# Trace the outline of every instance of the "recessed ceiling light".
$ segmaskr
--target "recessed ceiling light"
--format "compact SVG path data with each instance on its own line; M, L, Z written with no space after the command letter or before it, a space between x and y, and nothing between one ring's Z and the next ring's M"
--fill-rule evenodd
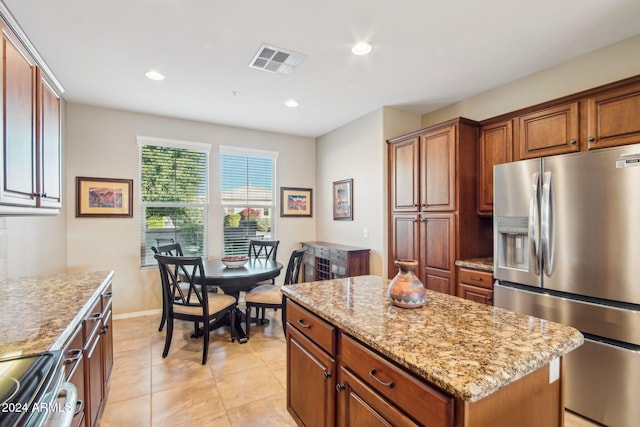
M372 49L372 47L369 43L365 42L359 42L352 47L352 53L355 55L366 55L370 53Z
M295 108L299 106L298 102L292 99L285 101L284 105L290 108Z
M165 79L165 76L162 74L154 70L151 70L147 72L146 71L145 76L148 78L152 80L160 81Z

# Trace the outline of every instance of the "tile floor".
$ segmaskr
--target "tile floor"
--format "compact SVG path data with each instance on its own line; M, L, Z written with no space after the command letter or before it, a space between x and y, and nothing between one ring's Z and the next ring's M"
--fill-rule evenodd
M114 364L105 406L98 423L99 427L122 426L134 427L155 426L224 426L243 427L266 426L296 426L286 409L286 353L279 312L269 311L270 325L252 327L252 335L247 344L232 343L228 332L222 328L211 333L207 365L201 365L202 340L190 339L191 325L185 322L176 322L170 354L164 360L161 356L165 333L158 330L159 315L114 320ZM565 427L591 427L595 425L567 412L565 418Z

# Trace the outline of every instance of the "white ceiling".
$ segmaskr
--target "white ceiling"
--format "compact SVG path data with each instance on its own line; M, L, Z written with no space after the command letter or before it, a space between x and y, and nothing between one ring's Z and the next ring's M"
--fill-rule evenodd
M3 0L65 89L66 101L222 124L313 137L319 136L385 105L423 114L640 33L640 0L323 0ZM247 67L262 43L307 55L306 61L288 76L268 73ZM372 54L358 58L349 52L353 43L365 39L373 45ZM149 81L143 73L153 68L167 76L162 82ZM301 105L295 110L282 104L292 97Z

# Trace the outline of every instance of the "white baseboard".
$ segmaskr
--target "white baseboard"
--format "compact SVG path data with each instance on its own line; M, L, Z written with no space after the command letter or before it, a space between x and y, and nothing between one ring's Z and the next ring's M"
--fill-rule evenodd
M150 310L137 312L127 313L115 315L113 317L114 320L139 317L154 315L161 315L162 311L162 309L153 309L155 310Z

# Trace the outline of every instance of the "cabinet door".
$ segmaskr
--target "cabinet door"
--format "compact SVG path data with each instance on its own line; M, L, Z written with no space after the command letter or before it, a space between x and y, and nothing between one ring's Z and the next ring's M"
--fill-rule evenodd
M421 175L421 197L422 211L451 211L455 209L456 143L456 126L451 126L420 135L420 164L422 168Z
M424 266L424 275L425 279L423 282L426 288L451 295L455 295L454 265L455 259L455 214L430 214L424 216L421 226L422 260L421 264Z
M113 365L113 336L112 301L111 286L109 289L102 295L103 305L103 316L102 320L103 324L102 330L103 340L102 348L103 352L103 385L105 396L108 382L109 381Z
M419 208L419 148L418 137L394 143L389 145L389 160L390 168L389 172L390 190L390 199L393 211L404 212L417 212Z
M480 131L478 154L479 158L478 197L478 213L481 215L492 215L494 202L493 197L493 166L497 164L507 163L513 161L513 131L512 120L493 124L482 127Z
M588 137L588 149L607 147L640 142L640 84L588 99L587 103L588 113L587 119Z
M93 335L90 339L85 350L85 378L87 382L85 395L86 399L85 404L86 409L85 416L87 417L89 426L94 426L96 422L104 395L103 390L104 381L103 374L103 362L102 339L102 334L98 332Z
M480 303L489 305L493 305L493 291L483 288L460 282L458 288L458 292L457 296L466 299Z
M66 380L74 384L78 394L75 411L82 407L85 401L85 379L83 351L83 339L82 328L78 327L67 344L64 349L64 361ZM79 411L74 417L71 426L74 427L84 426L84 411Z
M397 272L394 261L398 259L412 259L420 262L420 258L419 251L420 247L419 232L419 215L394 215L392 219L392 238L390 244L391 248L390 252L388 272L389 277L393 277ZM416 272L421 281L423 277L422 269L419 265L419 271Z
M44 76L38 71L39 78L38 97L38 153L37 157L39 162L37 170L38 174L37 180L38 186L38 206L42 207L55 208L61 207L61 134L60 109L60 98Z
M518 117L518 147L519 159L526 159L580 151L579 136L579 102L572 103L538 111Z
M0 87L2 91L2 123L3 147L2 154L3 158L2 165L4 172L0 177L3 181L0 190L0 203L4 204L24 206L36 206L36 142L34 125L35 111L35 63L12 32L1 22L0 27L2 31L2 83Z
M311 341L305 337L293 327L289 326L287 330L287 409L299 425L303 425L307 427L330 427L335 425L335 360Z
M355 376L345 367L341 366L339 372L337 390L338 419L337 425L341 427L356 426L418 426L412 420L396 408Z

